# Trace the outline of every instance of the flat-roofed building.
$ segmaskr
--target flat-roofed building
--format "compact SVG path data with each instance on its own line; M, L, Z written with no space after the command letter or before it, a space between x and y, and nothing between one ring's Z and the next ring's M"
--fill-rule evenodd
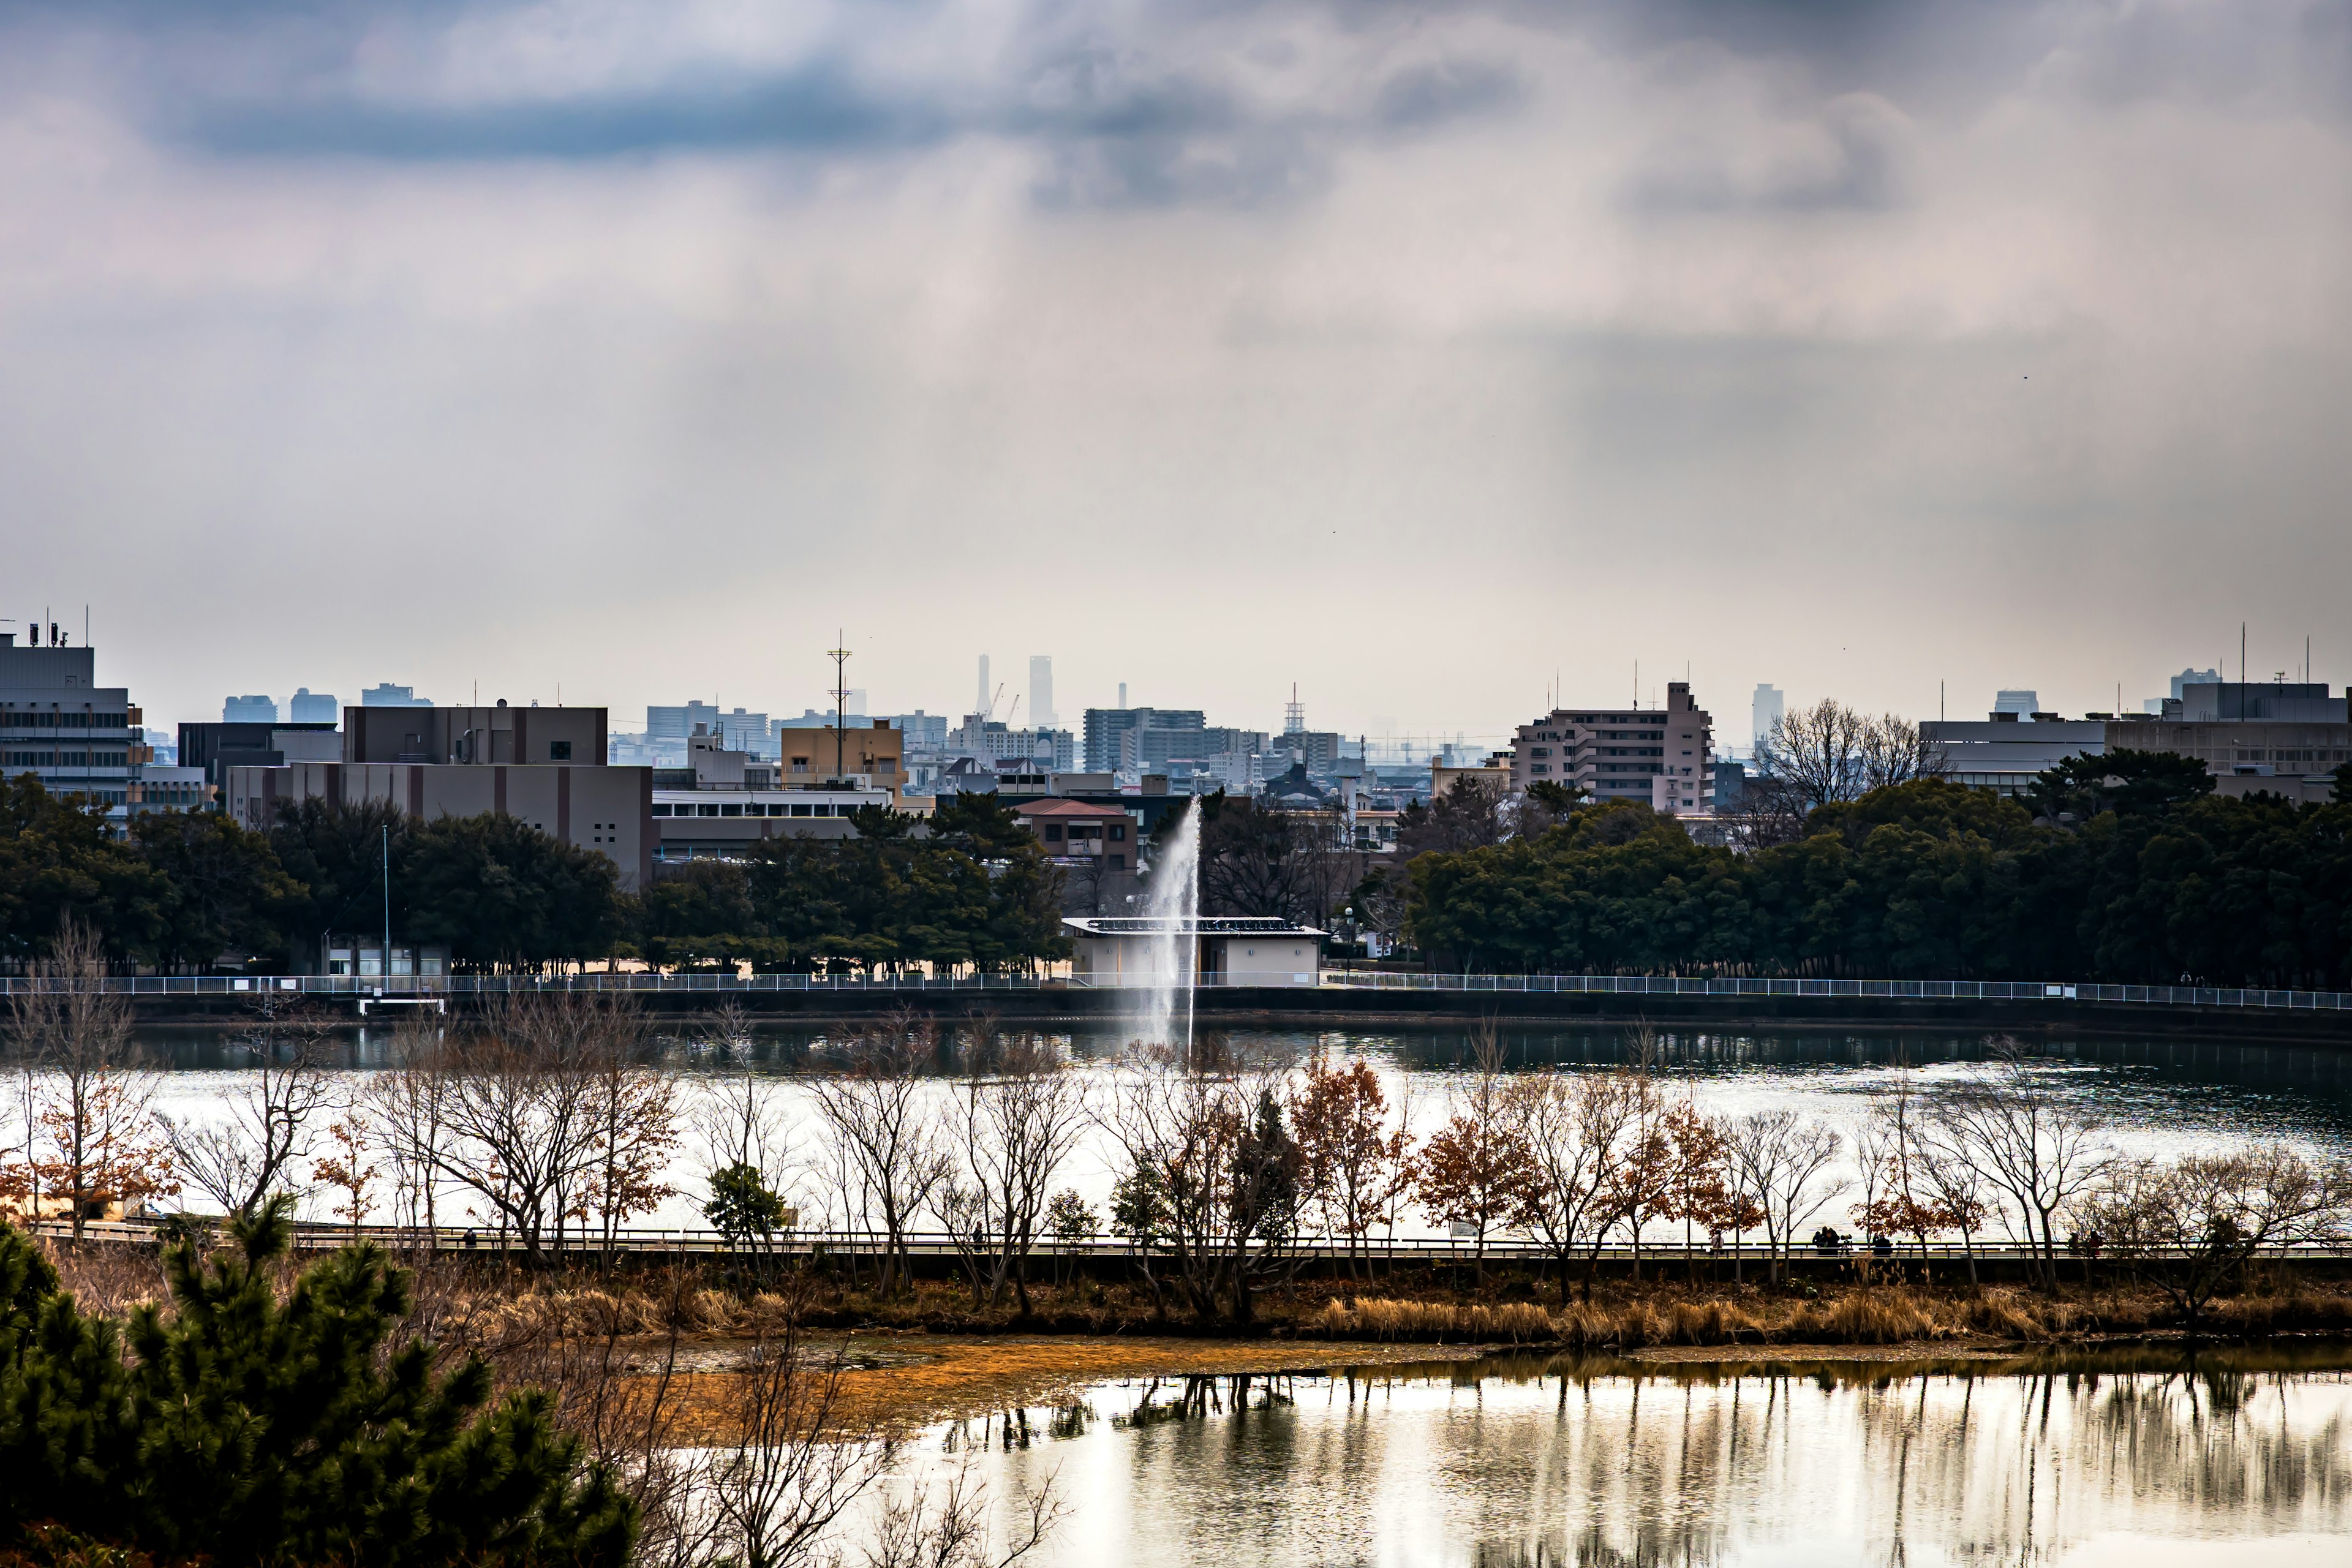
M231 765L225 770L224 809L249 828L265 829L276 821L281 805L316 799L339 806L384 802L420 820L494 814L515 817L564 842L602 854L615 864L620 887L633 892L646 884L655 841L652 819L652 769L604 766L600 747L593 762L516 763L302 763L276 766Z
M1543 718L1519 727L1509 755L1509 785L1516 794L1540 781L1581 787L1591 801L1630 800L1694 816L1712 814L1714 798L1712 716L1696 706L1687 682L1670 682L1664 708L1580 706L1557 708Z
M1074 945L1073 983L1114 986L1144 986L1169 970L1172 958L1181 971L1185 949L1190 949L1192 969L1201 985L1305 987L1318 984L1320 944L1328 932L1272 917L1199 917L1189 920L1162 917L1068 917L1062 922Z
M532 764L564 763L604 766L607 752L607 710L601 707L510 707L502 701L489 707L357 707L345 709L341 760L348 763Z
M341 760L341 736L333 723L258 723L206 721L181 723L178 727L177 764L199 769L216 796L226 784L226 769L231 766L278 766L292 762L331 762Z
M16 646L14 634L0 634L0 773L12 780L31 773L49 795L76 795L111 807L130 805L149 753L142 732L143 714L129 700L127 689L95 687L94 650L89 647Z
M824 787L841 780L853 788L882 790L895 805L905 782L905 735L887 720L860 720L853 717L845 730L829 723L816 728L786 728L776 732L782 749L776 760L780 783L787 788Z
M2006 797L2025 794L2042 772L2077 755L2100 755L2105 751L2110 725L2103 718L2074 721L2027 717L2009 709L1996 709L1986 719L1974 721L1927 721L1919 725L1922 741L1940 750L1948 780L1975 787L1989 788Z

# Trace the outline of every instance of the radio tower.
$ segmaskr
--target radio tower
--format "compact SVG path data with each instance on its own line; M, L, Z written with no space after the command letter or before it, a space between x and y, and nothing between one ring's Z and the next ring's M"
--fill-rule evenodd
M1305 732L1306 727L1302 704L1298 699L1297 683L1294 682L1292 697L1286 708L1285 734L1299 734Z
M845 647L837 647L827 653L836 665L836 766L835 780L836 786L845 775L845 659L852 655ZM845 640L837 628L837 642Z

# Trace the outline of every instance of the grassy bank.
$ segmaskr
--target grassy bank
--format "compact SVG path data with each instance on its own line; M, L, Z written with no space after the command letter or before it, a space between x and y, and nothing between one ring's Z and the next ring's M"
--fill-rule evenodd
M775 1338L789 1327L838 1332L1199 1337L1435 1344L1549 1345L1612 1352L1658 1346L1727 1346L2047 1343L2116 1337L2256 1339L2277 1334L2352 1334L2352 1282L2275 1267L2256 1268L2192 1322L2158 1289L2121 1277L2095 1278L2058 1290L1910 1279L1770 1285L1667 1279L1598 1280L1589 1300L1560 1304L1556 1281L1500 1271L1475 1289L1445 1271L1402 1269L1353 1290L1330 1280L1301 1281L1261 1293L1251 1324L1160 1310L1139 1284L1084 1279L1032 1284L1025 1312L1012 1293L989 1303L957 1283L923 1279L905 1293L882 1298L841 1276L782 1270L763 1278L691 1265L605 1276L591 1270L544 1273L443 1255L416 1260L418 1325L442 1343L497 1354L551 1338ZM110 1311L163 1299L161 1262L148 1248L95 1246L58 1256L67 1285L90 1305Z

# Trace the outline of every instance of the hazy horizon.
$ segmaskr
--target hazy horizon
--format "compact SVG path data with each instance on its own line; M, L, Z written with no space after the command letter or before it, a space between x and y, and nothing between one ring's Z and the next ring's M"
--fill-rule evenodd
M102 682L129 686L153 725L218 717L224 696L404 683L438 700L602 703L628 729L647 705L700 699L788 715L824 703L838 627L871 712L966 712L983 651L1012 700L1033 653L1052 653L1063 722L1117 696L1276 730L1294 681L1315 728L1491 739L1539 712L1553 681L1580 701L1652 700L1685 670L1726 742L1743 740L1754 685L1918 717L1981 715L2000 687L2031 687L2056 711L2136 708L2185 666L2276 670L2344 683L2352 454L2340 431L2352 371L2352 12L2336 5L1714 3L742 5L733 2L0 4L0 504L9 547L0 616L91 623Z

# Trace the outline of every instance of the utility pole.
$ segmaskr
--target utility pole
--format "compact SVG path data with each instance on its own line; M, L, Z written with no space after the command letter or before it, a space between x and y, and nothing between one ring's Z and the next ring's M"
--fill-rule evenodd
M843 646L827 651L836 666L836 766L835 779L837 784L845 773L845 660L852 654ZM837 642L846 641L837 628Z

